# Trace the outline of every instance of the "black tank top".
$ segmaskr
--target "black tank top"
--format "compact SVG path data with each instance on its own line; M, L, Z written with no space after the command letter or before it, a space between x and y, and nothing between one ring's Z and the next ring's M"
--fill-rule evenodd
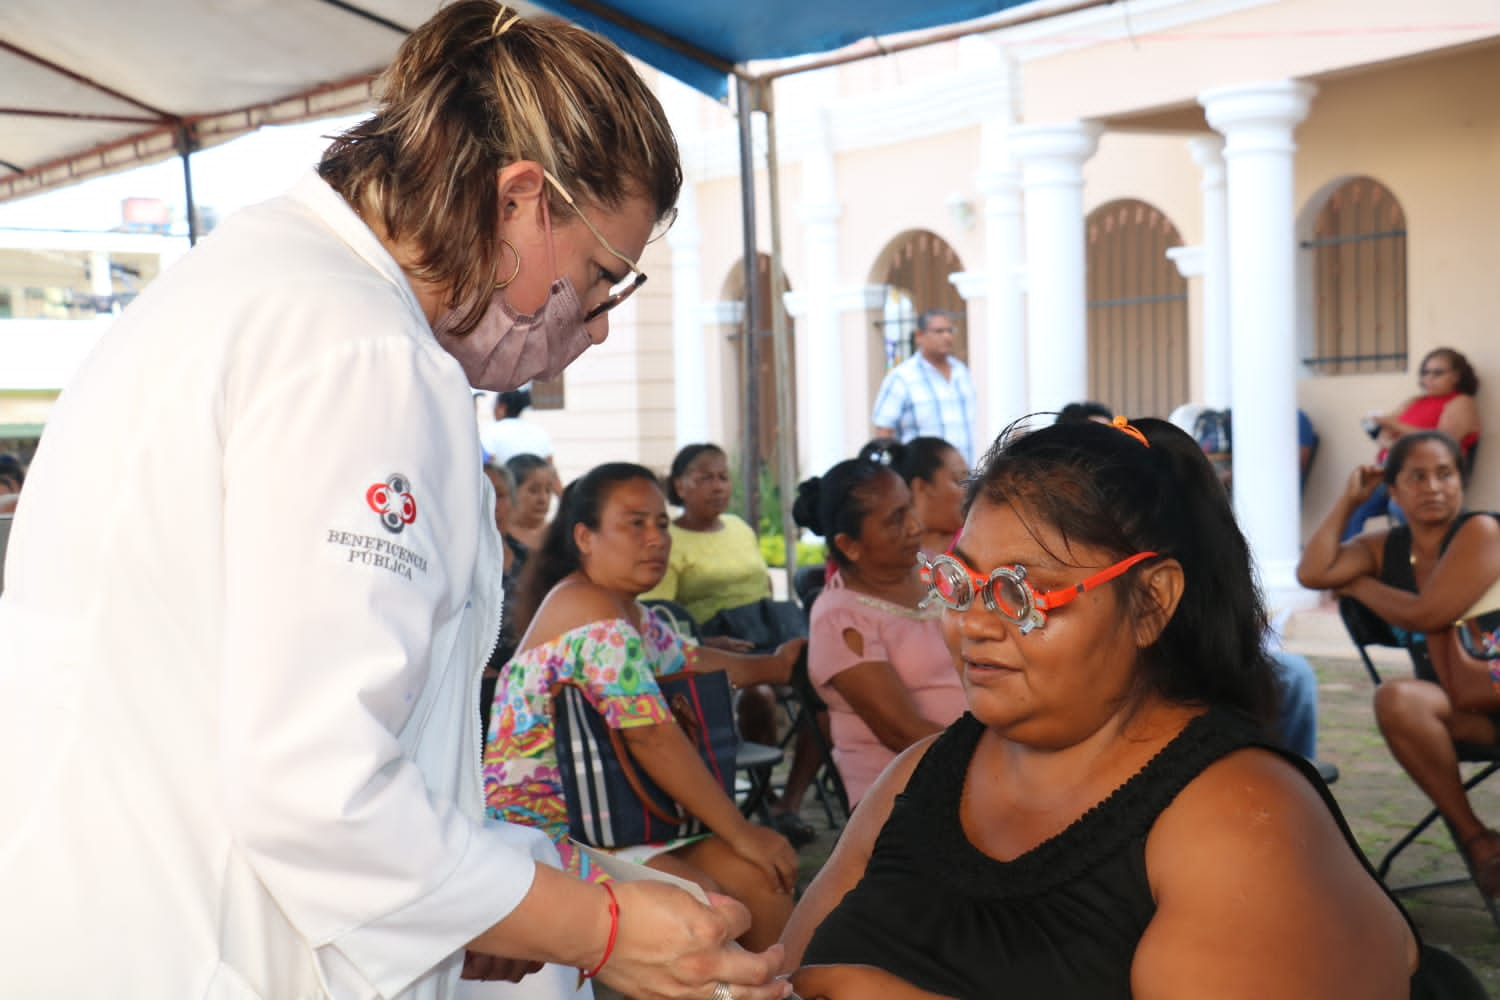
M959 805L967 770L985 727L968 713L937 739L918 764L879 835L864 877L826 918L811 939L803 960L806 965L875 965L929 992L965 1000L1031 1000L1099 1000L1130 997L1130 971L1136 947L1155 910L1145 864L1145 841L1160 812L1211 763L1239 749L1259 746L1289 761L1319 790L1355 853L1364 860L1327 789L1305 760L1264 741L1253 723L1222 709L1195 718L1134 777L1056 836L1008 863L988 857L969 842L959 822Z
M1390 586L1414 593L1419 592L1412 562L1412 537L1409 525L1399 524L1391 527L1384 539L1380 580ZM1420 679L1438 682L1425 634L1406 630L1386 624L1400 645L1406 647L1412 658L1415 675ZM1485 511L1464 511L1457 516L1440 541L1439 554L1445 553L1456 534L1468 519L1479 514L1500 519L1500 513ZM1500 726L1500 713L1494 713L1490 716Z

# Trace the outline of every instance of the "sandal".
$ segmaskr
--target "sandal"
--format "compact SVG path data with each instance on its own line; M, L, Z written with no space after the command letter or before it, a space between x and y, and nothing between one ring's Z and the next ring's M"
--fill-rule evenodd
M787 812L773 812L771 819L771 825L789 841L793 847L798 848L812 842L817 836L816 829L795 813Z
M1491 899L1500 898L1500 850L1496 851L1483 861L1476 863L1473 858L1471 848L1482 839L1500 843L1500 832L1487 828L1461 841L1460 851L1474 881L1483 895Z

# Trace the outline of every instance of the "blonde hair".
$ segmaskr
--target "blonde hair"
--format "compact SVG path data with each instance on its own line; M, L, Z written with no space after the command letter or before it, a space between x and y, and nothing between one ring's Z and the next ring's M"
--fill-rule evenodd
M659 221L673 213L683 178L676 143L661 105L621 52L609 42L561 18L526 18L495 0L461 0L444 8L409 36L384 74L376 114L337 137L323 155L318 173L359 211L378 217L389 237L416 248L408 267L413 277L448 288L451 306L465 311L454 332L471 331L488 307L499 260L497 172L510 163L530 159L550 171L575 198L616 209L629 197L643 196L651 200ZM555 217L567 217L571 210L548 190L549 208Z

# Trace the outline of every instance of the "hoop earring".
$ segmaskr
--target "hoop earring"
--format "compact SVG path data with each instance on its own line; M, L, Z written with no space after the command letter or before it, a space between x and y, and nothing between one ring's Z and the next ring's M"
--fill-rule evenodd
M521 264L519 254L511 243L503 238L500 238L500 242L506 247L508 247L516 259L515 267L512 273L505 281L496 283L494 287L498 289L503 289L509 286L518 276Z

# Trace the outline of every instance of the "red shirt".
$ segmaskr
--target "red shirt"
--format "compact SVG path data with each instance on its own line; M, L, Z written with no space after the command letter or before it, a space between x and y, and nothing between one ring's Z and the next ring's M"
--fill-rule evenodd
M1461 393L1456 391L1443 395L1430 395L1418 397L1407 406L1397 418L1400 422L1418 429L1436 429L1446 405ZM1478 438L1478 432L1471 432L1459 442L1461 449L1466 455ZM1382 450L1377 460L1383 464L1386 456L1386 450Z

